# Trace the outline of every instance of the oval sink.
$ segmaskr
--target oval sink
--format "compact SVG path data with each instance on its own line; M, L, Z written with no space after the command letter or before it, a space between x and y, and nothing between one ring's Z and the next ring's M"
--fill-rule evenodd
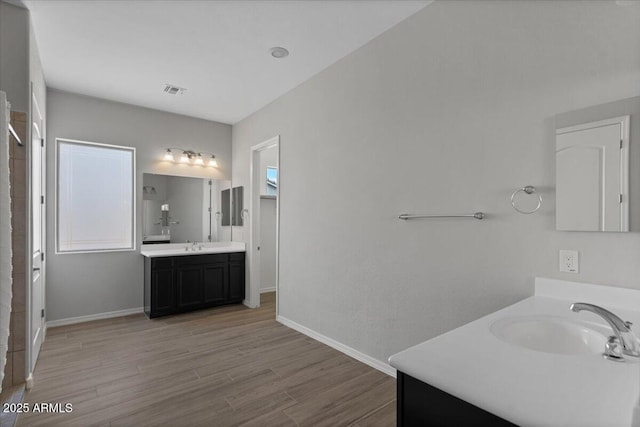
M535 351L558 354L602 354L605 348L606 336L584 324L572 321L562 317L544 316L523 316L521 317L508 317L495 321L490 328L491 332L501 340Z

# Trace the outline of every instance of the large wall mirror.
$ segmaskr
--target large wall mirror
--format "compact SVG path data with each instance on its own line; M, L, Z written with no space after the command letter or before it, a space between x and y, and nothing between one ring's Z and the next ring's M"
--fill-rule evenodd
M142 193L143 199L142 225L143 229L143 244L165 243L204 242L210 242L231 241L230 210L231 201L229 195L231 181L162 175L145 173L143 177Z
M556 229L562 231L586 231L617 232L640 231L640 96L558 115L556 119Z

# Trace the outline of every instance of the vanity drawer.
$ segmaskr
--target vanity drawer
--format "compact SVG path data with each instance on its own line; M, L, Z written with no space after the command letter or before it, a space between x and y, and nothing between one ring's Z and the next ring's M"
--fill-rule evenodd
M152 258L151 261L151 268L154 270L167 269L171 269L173 265L173 258L171 257L163 257L159 258Z
M229 261L229 254L209 254L207 255L191 255L175 257L174 260L175 266L179 267L180 266L200 264L225 263Z
M238 253L230 253L229 256L229 261L234 262L244 261L245 257L245 253L244 252L240 252Z

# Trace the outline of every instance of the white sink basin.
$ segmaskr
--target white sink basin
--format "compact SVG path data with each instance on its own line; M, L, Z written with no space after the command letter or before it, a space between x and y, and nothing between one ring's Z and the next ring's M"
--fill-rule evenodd
M547 316L510 316L495 321L490 327L491 332L500 339L509 343L535 351L558 354L602 354L605 348L606 336L584 324L561 317Z

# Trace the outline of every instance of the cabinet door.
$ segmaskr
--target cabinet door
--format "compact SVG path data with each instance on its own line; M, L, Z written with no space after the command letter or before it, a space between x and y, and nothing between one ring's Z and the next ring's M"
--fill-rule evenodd
M177 290L177 306L179 310L193 309L202 306L203 302L203 276L204 268L200 265L189 265L185 266L177 267L177 278L176 282Z
M238 302L244 300L245 292L245 262L231 262L229 265L229 302Z
M512 423L459 398L414 378L399 371L397 382L397 427L424 426L434 426L447 427L470 426L515 427Z
M204 278L204 304L210 306L224 304L228 298L228 285L226 280L227 274L227 263L215 263L217 264L206 265L203 270Z
M151 273L151 316L154 317L158 315L169 314L175 310L175 290L173 278L173 269L154 269Z

